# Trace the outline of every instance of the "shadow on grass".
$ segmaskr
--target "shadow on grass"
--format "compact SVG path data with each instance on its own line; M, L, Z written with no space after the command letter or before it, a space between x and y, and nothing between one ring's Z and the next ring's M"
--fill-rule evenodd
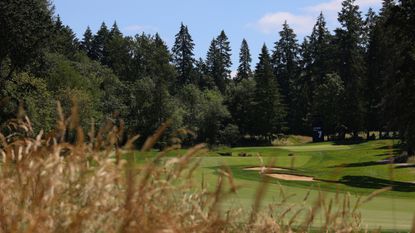
M348 140L344 140L334 141L333 145L334 144L335 145L355 145L364 143L369 141L361 139L346 139Z
M399 165L394 168L400 169L405 168L415 168L415 164L407 164L403 165Z
M388 187L391 187L393 191L404 192L415 192L415 184L404 182L394 181L383 179L366 176L344 176L337 182L348 186L354 187L361 188L380 189Z
M337 165L329 167L330 168L337 168L354 167L364 167L368 166L383 165L391 163L388 161L368 161L370 162L365 162L355 163L345 164Z

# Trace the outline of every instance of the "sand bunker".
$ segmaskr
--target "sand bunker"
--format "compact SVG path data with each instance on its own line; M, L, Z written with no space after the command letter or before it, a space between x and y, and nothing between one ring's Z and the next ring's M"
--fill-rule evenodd
M301 176L296 175L280 174L267 174L267 176L274 178L283 180L296 181L304 181L309 182L314 181L314 179L313 177Z
M258 171L262 172L269 171L283 171L288 169L273 167L248 167L250 168L246 168L242 170L249 171Z

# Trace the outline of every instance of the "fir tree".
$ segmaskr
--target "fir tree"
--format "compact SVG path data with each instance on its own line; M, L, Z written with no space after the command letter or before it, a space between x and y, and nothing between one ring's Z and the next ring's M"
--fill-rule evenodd
M333 60L332 55L333 51L331 43L331 37L330 33L327 28L325 18L321 12L316 23L313 28L312 34L308 37L309 41L309 47L308 45L310 55L312 58L311 62L306 69L308 69L311 74L314 83L318 85L323 77L328 73L333 72Z
M54 23L54 35L52 40L50 44L50 47L53 52L62 54L66 56L68 58L73 59L76 53L79 49L80 48L80 44L75 34L69 26L65 26L62 22L59 15L58 15Z
M276 76L281 89L282 94L285 100L285 104L289 105L290 91L290 83L298 74L298 53L299 48L297 42L296 36L293 30L289 26L287 22L284 22L282 31L279 32L280 38L275 44L274 51L272 56L272 60L274 69L274 75Z
M286 115L282 104L278 86L278 84L273 73L270 56L265 43L262 48L258 63L256 66L255 74L256 88L254 109L255 113L253 115L256 119L254 123L255 125L255 134L265 136L270 140L273 134L281 133L284 126L284 120Z
M175 38L175 42L172 49L173 60L173 64L175 65L179 78L179 83L184 84L193 83L192 79L191 81L192 73L191 75L193 69L195 60L194 59L194 52L193 54L194 45L193 41L187 27L182 23L180 27L180 31L176 34Z
M93 35L91 30L89 26L88 26L83 35L83 38L81 42L81 48L90 58L91 56L93 41Z
M237 79L236 79L238 82L249 78L253 75L252 74L251 67L250 67L252 60L250 52L247 41L244 39L243 38L239 55L239 64L240 62L237 72Z
M296 98L297 92L298 87L296 87L300 73L299 72L299 47L297 43L296 35L292 29L289 26L287 22L284 22L282 31L279 32L280 37L279 41L276 42L272 58L274 70L274 75L276 76L278 83L280 87L283 98L283 102L289 109L287 116L288 127L295 130L298 126L297 123L302 120L295 118L297 114L293 113L297 110L293 109L299 106L295 106L294 107L295 103L291 101Z
M103 22L101 25L101 26L97 33L94 37L92 44L91 54L91 58L98 61L102 61L104 57L105 46L109 39L109 33L110 33L105 23Z
M384 4L384 9L382 9L381 17L385 17L383 30L384 34L382 50L382 54L388 53L388 60L381 64L385 70L383 109L390 130L399 130L400 135L404 142L409 155L413 155L415 147L415 96L413 93L415 86L414 78L415 74L415 46L413 42L415 39L415 2L408 0L399 0L396 6L389 2Z
M338 72L344 83L345 87L345 94L342 106L343 111L342 116L342 122L349 132L352 132L356 138L357 137L358 131L362 129L363 117L362 94L362 80L365 74L363 51L363 30L362 32L363 22L358 6L354 4L356 0L344 0L342 3L342 9L339 15L338 19L341 25L341 28L336 29L336 46L338 62L337 68Z
M117 23L115 22L114 22L109 33L109 37L111 38L123 36L121 32L118 27Z
M218 89L223 93L225 92L227 82L229 81L231 71L230 68L232 64L231 59L231 50L229 42L227 37L224 31L221 31L220 35L212 40L211 44L208 51L206 61L208 67L209 73L213 78Z
M377 26L379 19L370 8L366 18L364 27L365 37L365 46L366 54L365 52L366 72L365 78L363 81L363 93L364 115L364 127L367 133L367 138L369 138L370 131L380 130L382 129L381 122L381 107L380 109L383 94L382 87L383 80L382 73L382 67L380 67L382 56L379 52L379 47L381 43L381 29L379 24Z

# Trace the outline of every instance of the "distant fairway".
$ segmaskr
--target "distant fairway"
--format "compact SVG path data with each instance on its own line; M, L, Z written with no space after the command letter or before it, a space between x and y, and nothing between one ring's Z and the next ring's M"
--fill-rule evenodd
M249 212L253 202L257 188L260 184L261 176L256 169L246 170L245 168L265 165L275 159L275 165L289 170L281 170L275 169L274 173L312 177L317 180L311 182L270 179L266 193L262 200L262 206L281 200L280 191L282 187L286 195L294 195L289 199L289 203L298 204L304 203L305 206L312 206L318 195L318 190L322 190L326 198L334 197L338 191L342 197L350 192L352 203L361 195L366 196L376 190L392 185L394 190L382 194L360 208L364 222L371 228L381 227L390 230L410 230L413 216L415 212L415 183L415 168L400 168L392 169L395 165L381 164L377 162L397 153L392 147L394 143L392 140L381 140L352 145L336 145L329 143L309 144L293 146L267 147L240 147L227 150L232 153L231 157L222 156L213 151L202 157L201 166L195 173L196 179L205 182L207 186L214 188L216 184L218 171L223 165L229 166L233 174L236 184L241 186L236 194L230 196L228 201L223 204L225 209L229 207L242 208ZM182 154L186 150L180 150L169 155ZM137 159L143 161L147 156L137 156ZM304 202L304 198L311 189L308 200ZM242 152L251 157L238 157Z
M307 144L309 145L291 146L281 146L277 148L295 152L303 152L324 151L330 151L343 150L347 150L351 149L351 146L345 145L339 145L327 144L311 145Z

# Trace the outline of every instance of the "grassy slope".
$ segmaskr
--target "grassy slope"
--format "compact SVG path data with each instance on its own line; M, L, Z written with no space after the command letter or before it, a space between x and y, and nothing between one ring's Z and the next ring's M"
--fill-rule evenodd
M333 196L337 190L343 193L350 192L354 200L359 195L367 195L375 190L389 185L388 180L392 179L403 183L394 183L396 191L390 191L377 197L370 202L361 207L364 223L372 227L382 226L383 229L410 229L413 215L415 211L415 184L406 183L415 181L415 168L391 169L391 165L380 165L372 163L389 157L394 152L392 148L393 140L382 140L353 145L334 145L330 143L308 144L297 146L232 148L233 157L223 157L214 152L210 153L202 159L201 168L197 170L196 175L199 181L203 179L209 186L214 186L217 179L217 171L221 165L226 165L231 168L237 184L241 186L237 193L229 198L228 202L223 204L227 206L241 207L248 211L255 197L255 193L261 179L260 175L254 171L244 171L243 167L260 165L262 161L254 155L260 154L266 164L270 159L275 159L275 165L283 167L290 167L294 164L294 170L289 173L313 176L318 179L334 181L342 181L342 183L315 182L309 183L303 182L270 180L266 194L263 199L263 205L278 201L281 186L287 195L296 195L288 200L293 203L301 203L311 188L311 193L305 205L311 206L318 195L318 189L322 190L328 198ZM255 157L236 157L241 152L251 154ZM338 167L346 163L347 167Z

